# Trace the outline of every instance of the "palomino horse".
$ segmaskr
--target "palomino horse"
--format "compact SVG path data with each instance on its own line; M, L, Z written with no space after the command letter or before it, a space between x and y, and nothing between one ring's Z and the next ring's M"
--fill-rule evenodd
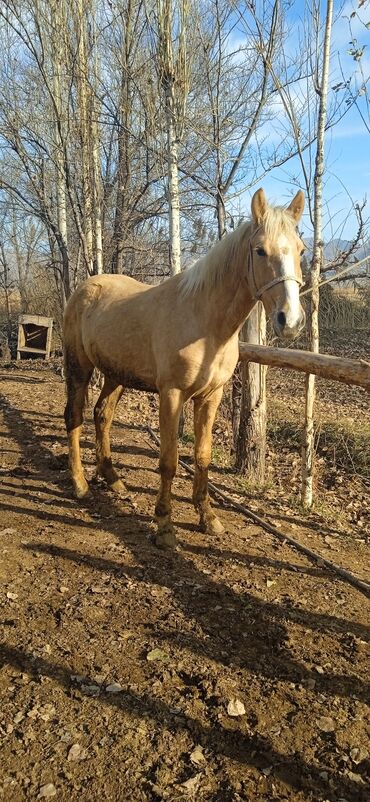
M176 542L171 519L171 484L177 468L177 437L179 418L183 403L192 397L194 405L195 467L193 502L200 516L201 529L211 534L222 533L223 526L211 508L208 492L208 468L211 456L212 427L225 385L232 375L238 360L238 335L241 327L257 300L261 299L278 336L293 339L304 325L304 314L299 299L299 288L302 283L300 262L303 246L296 229L304 208L304 195L300 190L287 209L269 207L262 188L253 195L250 219L220 241L190 269L155 286L149 286L123 275L102 275L91 277L79 286L68 302L64 322L65 371L67 390L65 417L69 446L69 461L75 495L80 499L88 494L89 488L82 468L79 443L85 396L94 365L104 374L104 384L95 408L97 470L106 480L111 489L118 492L125 488L112 465L109 433L115 409L125 387L159 393L160 440L160 488L155 508L158 531L156 542L158 546L172 547Z

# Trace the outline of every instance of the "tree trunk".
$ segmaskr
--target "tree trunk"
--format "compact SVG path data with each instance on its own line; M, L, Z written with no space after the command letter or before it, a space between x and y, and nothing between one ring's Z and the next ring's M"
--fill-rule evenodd
M86 8L83 0L77 0L75 27L78 44L78 57L76 81L77 85L79 128L81 147L82 195L83 211L82 229L84 233L87 258L86 270L90 276L93 272L93 224L92 220L93 210L93 198L91 168L90 114L91 116L90 89L88 82L87 34Z
M56 172L56 190L57 200L58 246L60 251L62 266L63 304L70 297L69 259L68 244L67 211L67 194L64 149L65 145L64 138L64 132L65 122L68 118L66 111L62 70L65 59L65 55L62 51L64 39L62 38L63 24L62 7L55 3L54 12L54 23L53 32L58 31L60 36L54 35L51 44L51 55L53 74L54 118L55 142L55 153L54 160Z
M319 353L319 281L323 255L322 226L322 203L323 183L325 130L327 110L327 101L329 74L330 49L333 9L333 0L327 0L322 73L319 91L320 98L319 103L317 141L314 181L314 239L312 265L310 277L312 290L310 302L309 331L310 348L315 353ZM314 407L316 391L315 375L308 374L306 378L305 417L302 451L302 483L301 496L302 504L307 508L311 508L313 501L314 440Z
M92 30L93 66L91 100L91 121L90 125L91 135L91 165L93 196L93 213L94 257L93 272L98 275L103 273L103 238L102 215L102 186L100 156L100 135L98 121L100 106L98 99L99 92L100 64L96 39L96 8L94 2L91 8L92 20L91 24Z
M170 268L171 276L181 272L180 224L180 198L179 185L178 162L178 142L176 132L176 126L174 122L173 105L173 100L170 89L166 94L167 143L168 159L168 192L169 214L169 246Z
M157 46L157 69L164 96L164 105L166 122L167 144L167 168L169 219L169 258L171 276L181 272L180 202L179 171L179 146L183 132L186 104L189 87L188 79L187 42L187 31L189 8L186 0L182 0L175 4L169 0L157 0L156 6L157 12L158 39ZM175 51L173 39L179 40Z
M240 410L236 447L235 467L239 473L247 474L253 482L263 483L265 473L266 433L266 366L250 362L242 364L241 373L241 387ZM264 308L261 302L258 302L251 312L244 325L241 333L247 342L258 344L266 344L266 320Z
M133 36L133 9L131 0L128 0L124 14L124 21L122 29L123 42L122 51L122 66L119 103L119 118L117 134L118 163L117 168L117 190L113 237L113 251L111 263L111 269L112 273L122 274L124 270L124 262L123 257L126 234L128 207L127 195L129 191L131 175L129 141L131 94L131 83L133 79L131 72L131 52Z

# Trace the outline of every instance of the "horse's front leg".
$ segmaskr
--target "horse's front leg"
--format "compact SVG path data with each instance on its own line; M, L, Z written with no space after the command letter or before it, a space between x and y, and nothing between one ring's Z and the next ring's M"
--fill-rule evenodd
M171 518L171 485L177 469L178 457L178 425L183 401L181 392L177 389L161 390L159 411L160 425L160 459L159 463L160 477L160 487L155 508L155 513L158 529L155 541L157 546L164 548L173 548L177 542Z
M211 458L212 436L212 429L216 413L222 397L223 387L221 387L210 396L205 399L194 399L194 422L195 444L195 468L193 488L193 501L195 508L200 515L200 524L202 531L212 534L220 534L224 533L224 527L212 509L208 492L208 469Z

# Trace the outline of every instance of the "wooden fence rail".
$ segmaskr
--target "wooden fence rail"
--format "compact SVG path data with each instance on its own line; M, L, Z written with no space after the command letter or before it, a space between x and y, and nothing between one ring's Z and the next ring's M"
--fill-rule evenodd
M313 374L347 384L362 386L370 393L370 363L364 360L354 360L306 351L257 345L240 342L239 347L239 359L243 361L254 362L271 366L291 369Z

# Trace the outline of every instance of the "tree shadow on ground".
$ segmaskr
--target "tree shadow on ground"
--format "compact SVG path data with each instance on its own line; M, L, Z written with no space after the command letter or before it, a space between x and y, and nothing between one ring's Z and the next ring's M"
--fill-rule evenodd
M115 708L118 713L135 718L139 717L150 720L161 729L170 729L175 733L181 730L190 731L195 743L201 743L205 749L217 758L226 757L240 764L262 770L272 764L273 778L280 781L294 790L308 794L306 798L321 800L333 799L333 794L346 798L350 802L364 802L368 799L366 788L346 777L339 777L335 771L328 770L324 773L316 766L305 762L299 753L289 756L281 754L274 749L269 739L258 734L243 732L239 729L228 729L219 722L206 725L198 719L183 713L174 712L164 701L144 693L139 693L128 688L113 697L103 692L97 699L87 698L98 716L101 708L107 706ZM72 674L68 666L38 657L2 642L0 646L0 665L8 665L35 678L48 677L70 693L74 686ZM81 676L79 688L80 692L84 696L83 688L94 684L94 678L87 676Z

